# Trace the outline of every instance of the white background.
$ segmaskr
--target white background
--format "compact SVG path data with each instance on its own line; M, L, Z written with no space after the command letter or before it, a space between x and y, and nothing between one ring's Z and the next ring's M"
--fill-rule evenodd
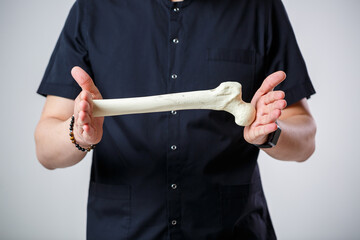
M263 182L273 222L279 239L291 240L296 239L360 239L360 196L359 153L360 81L358 75L360 68L360 0L304 0L300 1L284 0L311 77L317 93L308 101L318 126L317 141L317 151L306 163L287 163L271 159L262 153L259 159ZM79 164L70 168L51 171L45 169L36 161L33 134L45 99L35 93L70 8L74 0L0 0L0 123L1 129L0 152L0 239L85 239L87 193L91 159L89 155Z

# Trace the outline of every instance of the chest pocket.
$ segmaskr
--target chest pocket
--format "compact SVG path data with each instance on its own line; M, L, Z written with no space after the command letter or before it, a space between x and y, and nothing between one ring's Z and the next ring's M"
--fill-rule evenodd
M250 101L254 93L253 91L254 85L255 59L255 51L249 50L238 49L216 48L207 48L208 72L208 81L215 85L219 85L221 82L230 81L236 81L242 84L243 99L248 102Z

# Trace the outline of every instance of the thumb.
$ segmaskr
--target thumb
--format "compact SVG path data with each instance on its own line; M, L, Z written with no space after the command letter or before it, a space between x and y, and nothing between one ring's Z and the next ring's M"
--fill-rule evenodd
M283 81L285 80L286 76L285 72L281 71L276 71L278 72L275 72L266 77L266 78L263 82L260 87L256 92L251 102L254 106L256 103L260 98L262 96L273 90L273 89Z
M82 89L88 91L94 95L96 95L100 94L91 77L81 68L77 66L76 66L72 68L71 73L72 76L78 84Z

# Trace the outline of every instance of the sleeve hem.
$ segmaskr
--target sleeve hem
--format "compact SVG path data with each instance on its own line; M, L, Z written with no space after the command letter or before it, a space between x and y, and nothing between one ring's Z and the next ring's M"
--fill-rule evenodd
M316 92L311 82L310 81L306 81L298 84L289 89L284 90L285 94L285 100L287 101L287 105L289 106L299 101L304 98L305 98L309 99L312 95L316 93Z
M42 82L40 86L37 91L37 93L43 96L52 95L53 95L70 99L75 99L79 93L79 89L76 86L72 85L67 85L52 83L48 83Z

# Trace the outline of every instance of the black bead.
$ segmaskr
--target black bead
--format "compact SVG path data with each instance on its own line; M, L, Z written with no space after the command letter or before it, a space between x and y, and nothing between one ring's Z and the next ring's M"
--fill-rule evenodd
M73 129L74 125L74 116L71 117L71 118L69 130L70 130L70 133L69 134L71 138L70 139L74 144L77 149L84 152L89 152L96 147L94 146L96 145L91 145L90 147L86 148L81 147L76 141L74 137Z

